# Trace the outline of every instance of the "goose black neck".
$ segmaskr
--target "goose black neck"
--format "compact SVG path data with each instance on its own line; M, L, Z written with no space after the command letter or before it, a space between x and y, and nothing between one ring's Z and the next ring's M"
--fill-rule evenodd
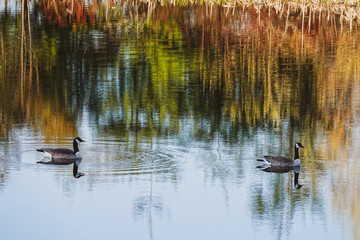
M299 159L299 147L298 149L295 145L295 158L293 159Z
M74 151L75 153L79 151L78 147L78 143L77 143L76 139L74 139L73 144Z

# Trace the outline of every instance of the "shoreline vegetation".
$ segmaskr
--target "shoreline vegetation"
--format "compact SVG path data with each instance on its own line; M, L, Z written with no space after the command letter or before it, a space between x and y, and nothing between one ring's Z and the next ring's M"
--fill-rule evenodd
M264 11L269 15L274 11L280 18L284 17L288 19L292 12L300 12L304 22L306 18L309 22L313 21L318 17L319 21L325 16L327 21L332 21L335 19L340 22L342 28L343 23L348 23L351 31L354 25L360 22L360 0L335 0L331 1L311 0L305 0L299 1L295 0L289 1L285 0L95 0L91 1L87 0L40 0L46 8L53 7L58 15L62 8L69 16L79 12L79 8L96 8L102 6L106 8L105 12L106 16L110 10L132 11L135 17L144 12L149 17L154 12L157 7L202 7L206 9L206 14L210 17L213 13L215 8L220 8L228 15L236 15L237 12L244 11L248 8L254 8L259 15L259 20Z

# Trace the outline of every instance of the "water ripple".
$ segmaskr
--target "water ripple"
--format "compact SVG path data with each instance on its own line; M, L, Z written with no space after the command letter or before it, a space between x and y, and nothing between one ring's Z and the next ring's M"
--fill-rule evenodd
M115 145L109 148L105 148L101 151L90 150L84 151L84 157L82 167L84 171L88 171L91 174L97 174L101 173L103 176L110 175L134 175L156 173L156 174L167 173L175 174L179 170L181 163L176 156L182 154L175 149L162 149L164 150L150 149L147 150L141 149L137 151L123 149Z

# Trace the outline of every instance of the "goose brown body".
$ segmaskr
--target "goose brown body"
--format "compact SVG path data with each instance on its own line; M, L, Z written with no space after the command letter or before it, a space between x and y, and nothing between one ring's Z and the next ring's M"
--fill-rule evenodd
M294 159L288 158L290 157L282 156L264 156L264 160L265 158L267 162L273 166L285 167L286 166L293 166Z
M39 149L36 151L42 152L46 154L49 154L49 158L51 154L51 158L62 159L77 159L76 154L73 150L69 149L61 148L52 149L54 148L41 148L43 149Z
M256 160L261 161L272 166L286 167L287 166L300 166L301 162L301 161L299 157L299 148L304 148L304 146L299 142L298 141L295 145L295 155L294 159L284 156L265 156Z

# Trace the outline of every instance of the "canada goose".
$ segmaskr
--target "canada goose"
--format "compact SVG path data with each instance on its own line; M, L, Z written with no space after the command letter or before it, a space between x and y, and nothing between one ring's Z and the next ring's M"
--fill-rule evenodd
M304 148L304 146L299 142L298 141L295 145L295 155L294 159L284 156L265 156L256 160L261 161L272 166L300 166L301 162L300 158L299 157L299 148Z
M56 149L50 148L44 148L38 149L36 150L43 153L45 157L49 157L53 160L49 162L43 162L41 161L37 163L59 164L69 164L75 162L73 161L68 162L65 160L73 160L82 158L81 154L78 147L78 143L82 142L86 142L79 137L75 137L73 142L73 146L74 150L62 148L54 148ZM55 160L53 159L59 159L59 161Z

